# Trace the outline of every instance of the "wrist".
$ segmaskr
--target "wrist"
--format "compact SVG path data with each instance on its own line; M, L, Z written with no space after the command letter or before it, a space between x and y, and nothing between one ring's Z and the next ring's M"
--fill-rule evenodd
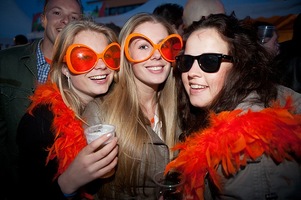
M70 198L73 197L77 195L77 191L74 192L70 194L63 193L63 194L66 198Z
M58 184L60 188L62 193L63 193L65 197L72 197L76 195L77 191L77 189L76 188L72 188L72 184L69 184L73 182L71 182L65 179L68 179L63 175L65 174L61 174L58 178Z

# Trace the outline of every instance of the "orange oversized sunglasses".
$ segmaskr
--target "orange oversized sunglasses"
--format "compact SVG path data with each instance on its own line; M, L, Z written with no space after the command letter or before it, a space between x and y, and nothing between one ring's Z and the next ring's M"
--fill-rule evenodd
M66 62L69 70L73 73L76 74L81 74L86 73L93 69L97 63L99 59L102 59L104 63L105 63L107 67L113 70L118 70L120 67L120 55L121 49L119 44L114 42L110 44L105 48L103 52L98 54L94 50L87 46L82 44L73 44L68 47L66 54L64 57L64 62Z
M166 60L170 62L174 62L175 61L175 57L178 55L181 50L183 46L183 42L181 36L177 34L171 34L158 44L154 44L149 38L142 34L138 33L132 33L126 38L125 47L125 54L128 60L131 62L135 63L142 62L150 58L154 53L156 49L158 49L162 57Z

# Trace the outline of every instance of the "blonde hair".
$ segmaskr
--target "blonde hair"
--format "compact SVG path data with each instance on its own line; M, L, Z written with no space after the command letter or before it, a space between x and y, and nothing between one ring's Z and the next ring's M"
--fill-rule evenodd
M108 44L118 41L117 37L113 31L109 28L103 25L96 24L96 23L89 19L83 19L81 20L73 21L68 24L62 31L57 38L54 45L54 50L53 48L54 54L52 60L51 68L49 74L49 78L51 82L56 84L59 89L63 99L64 103L72 109L78 117L82 113L84 106L83 102L78 95L74 92L72 88L69 88L68 83L67 77L62 73L62 68L67 67L66 63L64 61L64 57L66 53L67 49L73 42L76 35L81 32L87 30L103 34L106 36Z
M169 23L157 16L146 13L141 13L135 15L128 20L121 30L119 37L119 41L121 45L121 65L119 73L119 81L111 93L106 96L100 106L102 121L116 125L116 134L118 138L119 150L118 168L115 175L114 183L110 183L127 191L130 195L135 195L136 189L135 189L141 176L145 182L148 161L151 160L149 151L154 149L148 149L146 158L146 165L144 167L144 174L140 173L143 148L145 143L152 143L149 131L147 130L150 126L150 122L141 109L137 89L134 78L134 74L130 63L126 58L124 52L125 38L132 33L137 26L146 22L163 24L169 35L177 32ZM159 118L162 122L162 129L163 141L170 147L174 146L176 139L177 122L176 99L176 93L175 80L171 69L168 79L159 86L157 93L157 101L159 109ZM100 193L110 192L105 186Z

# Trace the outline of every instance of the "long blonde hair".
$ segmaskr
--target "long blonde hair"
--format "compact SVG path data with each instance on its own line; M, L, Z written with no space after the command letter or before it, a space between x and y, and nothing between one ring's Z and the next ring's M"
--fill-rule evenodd
M140 13L130 18L123 27L119 36L119 41L121 45L121 65L119 73L119 80L112 92L105 97L99 109L103 115L101 121L102 121L116 125L116 134L118 138L119 150L118 168L115 177L115 186L125 187L133 187L128 189L128 191L131 195L135 195L135 187L138 183L139 177L144 177L144 182L146 177L146 173L142 174L140 173L143 148L145 143L151 143L151 137L146 127L150 127L150 120L144 115L140 105L137 89L131 64L126 58L124 52L125 38L139 25L146 22L159 23L166 27L168 34L176 33L176 30L164 20L157 16L145 13ZM159 118L162 122L162 129L163 141L171 148L176 142L176 136L177 125L176 118L177 114L176 109L176 90L174 77L171 69L168 79L159 86L157 93L157 100L159 111ZM147 160L144 172L146 172L147 164L149 158L142 158ZM109 192L104 188L102 192ZM148 148L147 152L153 150Z
M49 78L51 82L56 84L59 89L65 104L71 108L75 113L78 117L82 112L84 107L83 102L80 98L72 89L68 87L68 81L66 76L62 72L62 68L67 66L64 60L64 56L66 53L67 49L73 42L76 35L81 32L88 30L103 34L106 36L108 44L118 41L117 37L113 31L109 28L103 25L100 25L92 21L91 19L86 18L84 19L70 22L62 31L57 38L54 45L54 53L52 61L51 68L49 74Z

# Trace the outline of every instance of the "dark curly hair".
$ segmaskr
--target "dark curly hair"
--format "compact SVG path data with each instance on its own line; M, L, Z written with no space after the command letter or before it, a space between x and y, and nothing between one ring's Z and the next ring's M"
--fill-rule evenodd
M202 29L213 28L217 30L223 40L228 44L229 50L229 55L233 56L233 67L225 79L225 82L223 87L219 93L213 100L210 106L203 108L197 108L191 105L189 101L189 98L184 88L181 78L181 74L175 67L175 75L177 79L178 97L178 110L181 128L184 132L184 136L209 125L208 122L208 112L211 111L217 113L228 110L230 111L235 109L251 92L256 92L260 97L256 99L253 99L254 103L260 103L267 107L268 107L272 100L276 99L277 95L276 81L274 79L275 75L275 71L272 67L274 61L270 55L258 42L258 38L255 27L252 21L248 18L241 20L237 19L234 13L230 15L220 14L214 14L210 15L206 18L203 17L200 21L195 22L185 30L183 37L184 43L193 31Z

